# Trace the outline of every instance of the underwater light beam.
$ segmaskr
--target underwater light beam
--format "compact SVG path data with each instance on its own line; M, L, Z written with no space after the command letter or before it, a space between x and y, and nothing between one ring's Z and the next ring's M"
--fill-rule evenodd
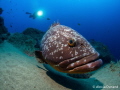
M43 11L38 11L37 14L38 16L42 16L43 15Z

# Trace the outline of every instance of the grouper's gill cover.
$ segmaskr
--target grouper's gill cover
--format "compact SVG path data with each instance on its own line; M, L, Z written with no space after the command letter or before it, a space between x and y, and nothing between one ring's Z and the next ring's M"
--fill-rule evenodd
M84 73L92 71L97 69L101 66L102 62L102 60L101 59L95 60L98 58L99 54L90 44L84 37L77 32L71 28L63 25L56 24L56 25L51 26L50 28L43 37L41 41L42 55L47 63L51 65L54 68L59 71L69 73Z

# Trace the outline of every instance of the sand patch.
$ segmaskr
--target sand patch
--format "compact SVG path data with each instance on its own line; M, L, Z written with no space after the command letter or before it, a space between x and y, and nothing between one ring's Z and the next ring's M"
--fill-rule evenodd
M102 68L96 71L96 72L91 78L87 79L76 79L68 76L59 72L53 71L55 70L48 66L45 67L50 71L44 70L45 69L43 65L38 63L36 59L34 57L30 57L26 55L18 49L16 48L12 45L7 42L3 42L5 43L0 44L0 90L120 90L120 64L113 64L114 67L111 68L111 64L109 64ZM96 88L94 87L99 86L103 87L108 85L109 86L118 86L118 88Z
M1 45L0 46L0 90L65 90L65 88L58 84L48 76L47 77L46 71L42 70L35 65L37 65L37 61L34 59L36 58L30 57L26 55L10 44L6 42ZM43 66L39 64L41 67ZM60 88L62 89L59 89Z

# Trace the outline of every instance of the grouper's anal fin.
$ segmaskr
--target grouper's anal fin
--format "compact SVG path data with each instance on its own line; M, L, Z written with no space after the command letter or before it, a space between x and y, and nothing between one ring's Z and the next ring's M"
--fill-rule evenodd
M47 63L42 55L42 52L40 51L35 51L35 55L39 63L46 63L47 65Z

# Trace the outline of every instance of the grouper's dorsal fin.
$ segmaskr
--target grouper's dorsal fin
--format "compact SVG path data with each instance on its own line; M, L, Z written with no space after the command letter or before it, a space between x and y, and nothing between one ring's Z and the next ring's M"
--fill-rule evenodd
M47 63L42 55L42 52L40 51L35 51L35 55L39 63L46 63L47 65Z
M53 27L59 25L60 25L59 21L55 22L50 26Z

